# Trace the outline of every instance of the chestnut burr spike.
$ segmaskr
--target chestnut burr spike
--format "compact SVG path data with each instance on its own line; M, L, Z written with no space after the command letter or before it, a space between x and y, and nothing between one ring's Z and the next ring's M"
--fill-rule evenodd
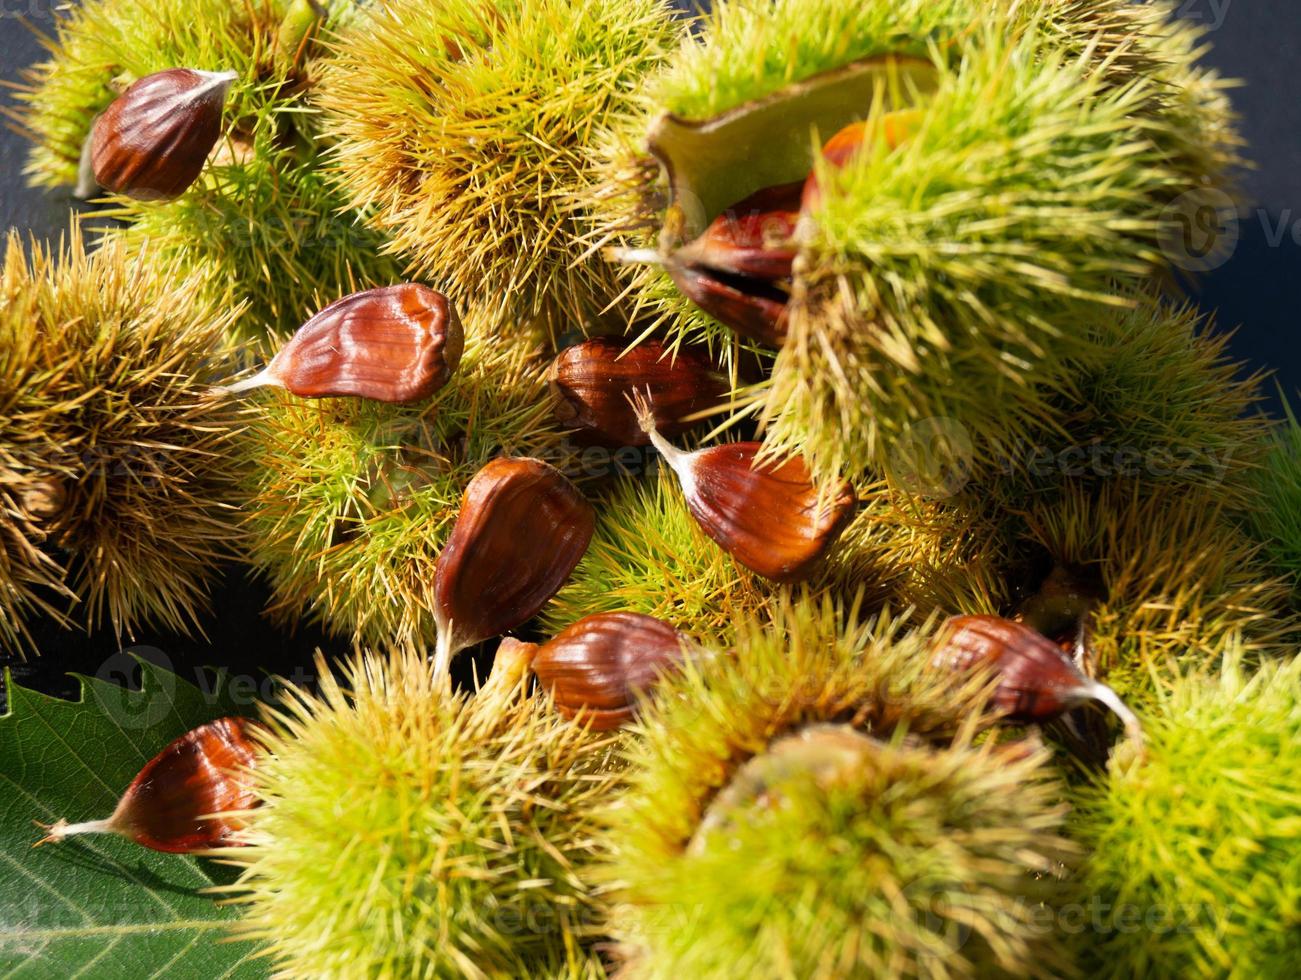
M911 137L921 124L921 113L913 108L886 113L876 124L865 121L854 122L841 129L825 142L821 150L822 158L833 167L842 168L863 149L869 139L879 141L889 150L895 150ZM816 169L804 181L800 202L800 213L806 214L817 209L821 202L821 192Z

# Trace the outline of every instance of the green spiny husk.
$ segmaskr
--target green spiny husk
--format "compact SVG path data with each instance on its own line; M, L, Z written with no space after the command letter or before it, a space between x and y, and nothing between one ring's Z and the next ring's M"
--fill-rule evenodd
M236 325L238 338L248 341L252 355L269 351L275 338L289 334L329 302L356 291L401 281L400 263L381 252L382 239L362 223L356 212L347 210L338 191L326 176L318 147L279 148L263 133L254 140L252 153L239 163L210 163L198 182L177 200L159 205L115 198L115 207L100 214L125 219L129 226L115 233L133 250L145 249L220 272L219 281L230 284L247 309Z
M1054 500L1035 503L1025 514L1028 537L1059 563L1087 570L1102 583L1104 598L1094 611L1090 638L1097 672L1121 691L1141 692L1151 686L1151 667L1179 658L1195 664L1214 662L1235 642L1253 656L1278 652L1298 626L1286 581L1277 577L1260 546L1240 529L1232 513L1205 496L1154 491L1147 486L1117 482L1095 495L1075 487Z
M864 490L862 511L846 531L836 552L830 558L830 577L847 594L860 587L870 599L901 609L911 609L920 621L938 612L992 613L1008 606L1013 588L1007 574L1010 563L1004 528L980 508L955 506L910 495L883 482Z
M611 758L612 743L564 720L540 697L528 697L515 685L488 686L472 696L453 695L434 679L426 660L401 653L389 658L358 656L347 663L339 680L321 662L322 680L318 692L288 691L284 705L271 713L266 755L257 768L257 791L264 803L250 814L245 846L227 852L245 871L233 890L248 904L242 929L265 942L277 968L286 975L324 977L600 976L598 965L587 962L586 943L600 923L599 898L584 874L595 853L594 813L620 782Z
M237 323L239 334L260 344L268 333L293 331L311 311L349 291L394 282L401 272L397 261L380 254L381 238L363 226L328 180L319 159L324 144L307 97L315 85L320 30L343 23L354 14L351 0L332 0L314 34L290 53L276 46L286 16L303 13L303 1L257 0L233 5L222 0L94 0L70 9L58 22L55 37L47 41L50 58L27 72L15 118L35 143L26 172L33 183L54 188L75 182L80 151L96 115L131 81L168 68L183 67L237 72L226 101L224 133L199 180L177 200L159 204L111 194L112 209L99 213L130 223L122 233L133 249L170 256L187 267L216 269L214 280L246 302L246 313Z
M541 613L543 633L552 634L588 615L628 610L654 616L704 643L727 645L740 621L771 614L782 597L792 595L791 589L766 581L735 562L722 548L705 536L688 509L679 482L669 467L661 464L646 476L620 478L598 500L598 524L590 546L566 585ZM847 598L860 594L865 605L874 609L890 602L897 608L914 607L922 620L934 609L978 606L982 597L1002 595L994 573L999 564L986 549L998 545L997 535L986 535L980 526L962 525L971 515L893 493L882 483L863 489L860 512L802 589ZM985 605L992 607L998 600L987 597Z
M1259 513L1263 504L1258 477L1270 430L1267 420L1255 413L1259 382L1223 356L1226 340L1190 308L1135 294L1133 308L1099 316L1079 326L1112 354L1107 362L1078 368L1071 393L1054 401L1059 427L1041 428L990 471L941 461L927 471L904 463L870 509L881 514L858 550L878 554L878 568L895 570L893 601L951 613L1011 612L1019 596L1035 589L1044 563L1071 567L1098 583L1105 597L1092 622L1097 669L1122 686L1147 687L1149 663L1171 656L1216 657L1235 633L1254 651L1275 650L1295 621L1284 586L1258 545L1239 529L1240 513Z
M1075 326L1122 302L1114 294L1115 280L1134 281L1163 264L1164 211L1181 193L1222 183L1237 147L1220 81L1196 67L1196 32L1168 25L1166 3L1137 13L1111 2L1090 10L1077 3L1000 4L911 2L851 4L842 0L738 0L718 4L698 42L685 44L657 81L640 119L624 120L607 142L614 160L591 205L609 241L641 226L654 235L663 219L657 168L646 164L640 140L658 110L701 120L859 59L886 54L929 59L938 73L938 89L922 101L919 128L896 152L864 152L838 173L819 166L824 202L802 233L786 343L778 356L771 383L755 392L772 452L804 452L821 477L866 475L917 423L936 418L959 422L972 436L971 446L934 445L941 456L970 450L978 462L994 462L1007 444L1055 422L1054 399L1071 390L1074 371L1107 355ZM633 296L684 330L702 329L685 300L669 301L663 272L636 272Z
M225 113L229 120L260 116L273 103L288 109L270 72L271 47L275 31L290 4L282 0L254 0L247 4L233 4L219 0L160 0L93 0L63 10L52 37L43 39L50 58L28 69L16 96L21 106L14 115L34 142L26 172L33 185L55 188L76 184L83 144L95 118L129 83L160 70L179 67L238 73L228 92ZM288 115L283 124L294 128L302 118ZM351 6L337 1L335 8Z
M1247 522L1252 535L1262 542L1273 566L1293 582L1294 594L1301 595L1301 426L1289 405L1286 419L1276 425L1267 446L1268 450L1261 469L1255 476L1260 495L1258 503L1247 511Z
M373 224L392 237L392 248L408 258L415 274L431 277L455 300L548 322L556 334L591 325L622 291L615 270L589 252L575 214L574 196L584 181L591 138L606 117L624 109L644 74L659 63L682 29L662 0L448 0L386 0L363 13L338 39L334 55L323 75L320 95L328 129L337 140L337 168L350 203L367 211Z
M238 422L233 411L206 398L210 385L228 369L232 357L223 340L238 307L206 302L211 280L148 255L130 257L114 242L88 256L75 224L67 244L51 251L34 242L27 253L15 232L9 236L0 286L0 596L0 641L28 645L31 618L47 614L67 625L92 629L106 621L120 637L149 622L184 631L195 629L215 564L229 557L238 538L234 508L240 464L230 445Z
M1101 977L1281 977L1290 975L1301 958L1301 853L1296 846L1301 799L1295 775L1301 768L1301 657L1265 663L1254 675L1245 666L1242 653L1230 646L1220 667L1165 676L1156 686L1156 704L1146 716L1147 760L1118 762L1076 792L1070 830L1091 851L1074 886L1073 905L1058 911L1063 935L1087 975Z
M1008 446L1008 455L992 473L972 471L982 493L1009 510L1068 486L1102 487L1110 480L1141 480L1160 491L1181 491L1214 499L1219 506L1251 510L1261 502L1255 474L1268 447L1269 420L1259 412L1261 375L1226 356L1230 334L1215 331L1215 321L1189 304L1172 303L1149 291L1136 294L1130 309L1106 312L1079 325L1095 347L1109 352L1107 359L1077 367L1071 393L1055 401L1053 426L1034 431L1023 444Z
M542 629L549 636L587 615L628 610L654 616L695 638L726 640L740 617L768 610L778 589L734 562L730 556L705 536L688 510L676 477L668 466L662 464L644 478L626 477L614 484L598 502L598 524L587 551L568 582L542 612Z
M956 69L948 68L914 138L894 153L863 154L841 171L823 173L824 201L802 254L805 272L796 280L790 315L790 336L778 357L764 410L773 451L802 450L822 473L853 471L870 461L885 463L918 422L940 418L966 427L971 441L963 447L932 446L940 457L967 449L976 465L996 463L1016 440L1060 421L1053 402L1072 393L1079 370L1107 360L1111 351L1081 326L1125 302L1114 283L1135 280L1166 261L1160 252L1161 216L1179 190L1195 186L1198 178L1173 171L1156 131L1135 107L1158 82L1141 76L1124 88L1109 87L1083 56L1073 62L1032 35L1019 43L991 42Z
M1041 751L1015 757L993 745L974 749L971 739L984 720L981 677L960 687L930 667L926 635L903 635L899 621L861 619L856 607L808 598L782 603L774 620L749 618L740 625L731 651L691 662L678 677L662 681L627 750L629 791L608 810L609 876L614 883L612 930L631 975L713 977L744 975L791 977L879 975L970 976L1000 971L1026 975L1065 968L1031 920L1035 903L1052 891L1052 874L1073 850L1057 833L1065 812ZM727 828L701 833L702 822L748 762L766 757L779 739L825 723L848 726L884 743L830 785L797 778L773 787Z
M290 622L305 616L333 631L379 647L405 644L432 649L435 632L432 611L433 566L455 518L463 490L477 471L497 454L539 456L563 464L563 437L551 417L544 368L524 332L515 329L503 343L472 310L466 317L466 345L459 368L445 387L425 402L396 406L363 399L300 399L275 389L260 394L240 447L252 463L245 514L251 537L250 560L264 572L273 592L272 613Z

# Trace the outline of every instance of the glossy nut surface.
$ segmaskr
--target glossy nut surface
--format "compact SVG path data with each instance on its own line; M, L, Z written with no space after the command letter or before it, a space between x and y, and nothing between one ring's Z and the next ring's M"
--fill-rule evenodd
M676 258L689 265L750 278L773 281L790 277L797 250L793 241L798 220L803 181L764 189L729 208L716 218L703 233L676 253Z
M997 679L993 705L1014 721L1033 722L1050 720L1091 697L1090 682L1075 666L1068 655L1049 639L1025 625L993 615L969 615L950 618L942 627L940 644L935 655L937 665L956 672L968 672L986 668L992 669Z
M258 724L239 717L224 717L192 730L173 741L146 764L120 798L109 818L73 823L61 819L46 827L49 835L38 843L57 842L74 835L108 833L126 837L145 847L169 853L189 853L240 843L235 834L244 826L239 812L258 806L259 799L253 789L254 772L262 750L250 737Z
M278 385L301 397L356 396L389 403L409 403L426 399L445 385L458 366L464 345L461 323L446 296L422 284L406 283L354 293L330 304L306 322L272 360L263 373L230 389L241 390L263 384Z
M699 237L675 252L667 267L679 290L704 311L744 337L768 346L779 346L784 341L790 278L797 249L793 241L799 213L803 181L763 189L722 212Z
M635 446L649 444L649 437L641 428L628 397L634 393L647 395L659 429L670 435L680 434L696 423L684 420L719 403L726 394L726 385L706 354L686 347L673 352L660 340L648 340L628 350L623 341L610 338L595 338L565 349L553 361L550 377L559 422L577 429L585 441L608 446Z
M741 336L768 347L780 347L786 338L788 295L782 287L760 280L746 281L739 277L725 276L709 269L670 263L668 270L677 288L699 308Z
M772 581L789 583L806 579L842 533L856 509L856 497L848 483L842 483L829 494L820 494L803 459L794 456L778 463L756 461L762 445L752 441L709 447L691 455L691 479L683 482L688 508L704 532L744 566Z
M485 465L471 480L463 496L457 520L437 562L434 580L434 615L448 651L453 652L507 632L534 616L565 582L588 547L595 525L595 511L573 484L555 468L532 457L499 458Z
M91 162L96 181L103 188L142 200L164 200L178 197L197 179L221 132L222 108L234 73L215 73L176 67L138 79L99 116L93 125L91 139Z
M189 851L228 844L232 834L242 826L238 818L201 819L207 815L248 809L258 803L252 789L251 771L256 765L260 750L248 737L255 724L239 717L226 717L194 730L171 743L140 772L129 788L118 820L140 844L160 851Z
M537 650L531 666L542 687L550 693L558 710L570 718L581 712L595 730L617 728L633 717L640 697L667 671L674 669L683 657L683 639L672 626L651 616L626 611L588 616L569 626Z

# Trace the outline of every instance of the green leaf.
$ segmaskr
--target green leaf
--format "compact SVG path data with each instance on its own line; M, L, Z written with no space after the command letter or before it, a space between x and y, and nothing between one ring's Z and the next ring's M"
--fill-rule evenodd
M268 972L253 943L231 940L226 932L237 911L219 905L201 890L231 880L232 871L207 859L158 853L111 835L84 836L32 850L41 833L33 822L76 821L105 817L142 766L175 737L224 714L250 714L250 701L235 705L225 675L201 688L132 655L122 653L105 666L112 669L141 667L141 690L132 691L102 679L77 675L82 683L82 700L72 703L15 686L6 670L9 711L0 718L0 977L189 978L262 977Z

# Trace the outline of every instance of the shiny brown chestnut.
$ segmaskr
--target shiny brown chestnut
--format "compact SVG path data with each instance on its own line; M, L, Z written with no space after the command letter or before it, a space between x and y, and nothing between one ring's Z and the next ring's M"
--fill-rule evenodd
M727 391L726 383L705 353L689 348L672 349L660 340L647 340L629 349L623 341L611 338L594 338L565 349L554 359L549 377L556 400L556 417L565 425L575 427L586 441L609 446L641 446L650 442L628 400L634 390L645 393L661 432L678 435L696 423L687 419L720 403Z
M595 525L595 511L574 485L559 471L539 459L521 457L494 459L472 478L463 496L458 517L437 562L434 577L434 616L438 632L435 671L439 677L448 678L452 657L461 650L515 628L536 614L566 581L588 547Z
M645 400L638 398L639 421L679 480L690 512L703 531L738 562L767 579L787 584L807 579L819 561L828 553L853 516L858 501L847 481L820 492L804 459L795 455L779 462L758 461L762 445L756 442L729 443L692 452L679 450L660 435Z
M253 774L262 751L250 737L258 723L239 717L224 717L190 731L173 741L144 766L120 799L109 818L72 824L62 819L45 828L49 832L38 844L61 841L69 836L90 833L114 833L148 848L169 853L190 853L238 843L233 835L244 826L238 814L259 804L253 789Z
M223 106L228 88L236 76L234 72L217 73L184 68L174 68L140 78L108 106L92 126L90 154L94 176L100 187L141 200L166 200L179 196L197 179L220 134Z
M1058 645L1036 631L1020 623L990 614L952 617L942 626L933 662L940 668L962 674L989 668L996 678L992 704L1010 720L1028 723L1048 722L1087 702L1096 701L1111 709L1124 723L1127 733L1141 744L1143 734L1138 719L1111 688L1084 675Z
M763 280L748 280L697 267L675 265L671 261L667 266L675 283L684 295L708 314L743 337L768 347L781 347L787 332L787 308L789 296L784 284L776 284Z
M733 275L772 281L791 278L797 250L793 242L799 215L799 204L803 181L763 189L732 206L716 218L702 234L676 252L675 257L680 263Z
M558 710L569 719L579 715L595 730L607 730L621 726L633 718L641 697L667 672L674 670L684 657L684 639L671 625L651 616L625 611L590 615L570 625L539 648L533 656L532 669L542 687L550 693Z
M739 202L717 217L701 235L675 252L665 265L680 290L700 308L744 337L769 346L780 346L786 333L786 310L793 264L797 251L793 243L798 220L803 181L763 189Z
M264 386L279 386L300 397L361 397L389 403L408 403L424 400L443 387L458 367L463 348L463 328L453 307L444 295L422 284L406 283L353 293L333 302L305 322L260 373L220 389L228 395Z

